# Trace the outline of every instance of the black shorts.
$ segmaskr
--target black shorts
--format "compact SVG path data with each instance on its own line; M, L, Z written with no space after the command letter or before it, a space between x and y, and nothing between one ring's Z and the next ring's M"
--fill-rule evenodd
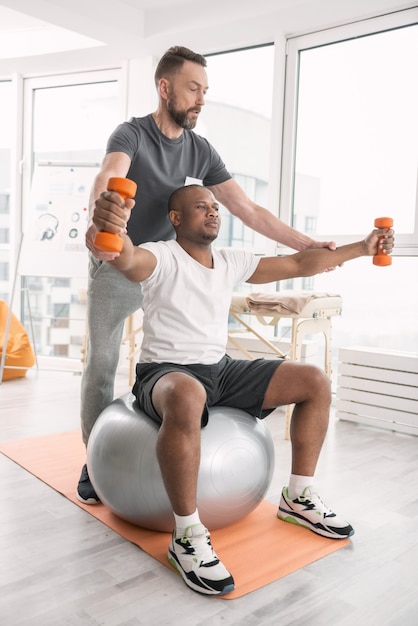
M274 373L284 359L276 359L236 360L226 355L218 363L211 365L194 364L186 365L180 365L172 363L139 363L136 367L136 381L132 390L137 399L140 408L155 420L161 423L161 419L153 406L151 398L152 390L158 379L170 372L184 372L200 381L207 393L207 401L202 416L202 426L206 426L208 419L208 407L217 406L225 406L234 407L247 412L254 417L263 418L270 414L274 409L262 409L266 390Z

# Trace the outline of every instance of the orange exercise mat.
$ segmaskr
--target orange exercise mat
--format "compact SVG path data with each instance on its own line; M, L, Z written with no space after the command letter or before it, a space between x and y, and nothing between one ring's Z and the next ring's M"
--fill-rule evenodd
M235 590L221 598L228 599L237 598L262 587L348 545L350 540L332 540L320 537L310 531L276 519L277 506L264 500L252 513L242 520L223 529L212 531L211 538L216 551L235 578ZM122 536L171 569L166 556L170 534L143 529L118 518L104 505L85 505L77 501L75 491L81 469L85 461L85 451L79 430L29 439L0 442L0 452L12 460Z

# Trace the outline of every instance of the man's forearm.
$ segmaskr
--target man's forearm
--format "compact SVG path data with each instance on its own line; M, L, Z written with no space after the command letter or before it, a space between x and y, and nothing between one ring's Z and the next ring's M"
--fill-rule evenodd
M256 209L244 223L252 229L268 238L294 250L301 251L305 250L311 247L314 242L311 238L298 231L275 216L265 208L258 205L254 205Z
M325 248L321 249L313 249L296 254L294 258L298 263L299 269L298 276L311 276L326 271L332 265L337 266L349 261L369 254L367 244L363 241L353 243L345 245L337 248L333 251Z

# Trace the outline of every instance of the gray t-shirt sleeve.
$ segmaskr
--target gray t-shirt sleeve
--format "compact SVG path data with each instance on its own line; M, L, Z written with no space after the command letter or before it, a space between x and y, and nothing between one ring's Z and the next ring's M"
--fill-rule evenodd
M117 126L108 139L106 149L106 153L117 152L122 152L127 154L132 161L138 150L139 144L139 135L134 132L134 127L125 121Z

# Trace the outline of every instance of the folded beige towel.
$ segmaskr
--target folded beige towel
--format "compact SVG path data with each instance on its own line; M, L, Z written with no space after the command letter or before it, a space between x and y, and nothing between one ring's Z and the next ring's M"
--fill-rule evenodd
M275 313L287 314L299 314L312 299L337 296L339 294L334 294L304 291L296 291L291 290L271 293L251 293L246 298L248 309L261 315L271 315Z

